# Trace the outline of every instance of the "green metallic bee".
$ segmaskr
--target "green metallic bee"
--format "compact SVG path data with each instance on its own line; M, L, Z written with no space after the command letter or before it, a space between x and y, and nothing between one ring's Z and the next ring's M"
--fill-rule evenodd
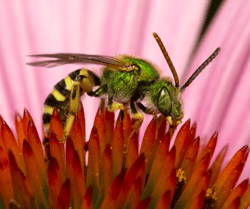
M114 57L94 55L65 53L50 54L32 55L32 57L47 57L56 59L27 63L33 66L49 67L47 68L68 64L93 64L104 65L102 76L100 78L92 72L86 69L80 69L73 72L56 84L53 91L49 94L45 101L44 105L43 122L46 134L48 134L51 117L54 107L58 110L64 129L65 136L69 135L75 116L78 110L79 100L85 91L89 96L100 97L107 96L108 100L107 104L110 111L114 111L124 108L123 104L129 104L131 112L133 118L138 120L133 126L133 130L138 130L143 120L143 116L138 109L140 109L147 114L155 114L160 113L166 116L171 127L176 127L181 121L183 114L181 95L183 92L206 66L214 59L221 49L217 48L214 52L193 74L183 86L179 89L179 80L176 71L162 42L157 33L152 33L157 42L169 66L175 81L175 85L172 83L170 78L161 78L159 73L154 65L146 60L125 55ZM142 104L143 98L147 103L147 105ZM94 86L98 86L97 90L93 90Z

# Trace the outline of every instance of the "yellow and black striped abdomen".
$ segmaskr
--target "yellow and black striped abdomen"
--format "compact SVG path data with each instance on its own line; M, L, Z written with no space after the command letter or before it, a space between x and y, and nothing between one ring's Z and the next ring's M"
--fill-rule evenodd
M46 126L50 127L49 126L54 107L56 107L58 111L63 125L66 121L68 112L69 112L69 99L71 91L74 81L78 75L79 75L81 70L76 70L71 73L65 78L58 82L54 87L53 91L49 94L44 103L44 112L42 117L43 123L46 130Z

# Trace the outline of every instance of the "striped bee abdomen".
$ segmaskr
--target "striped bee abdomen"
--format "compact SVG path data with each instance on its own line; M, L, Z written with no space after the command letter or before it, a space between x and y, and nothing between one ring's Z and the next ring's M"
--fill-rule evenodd
M49 94L44 103L44 110L42 118L46 134L48 134L49 130L49 126L51 118L51 116L55 107L57 108L63 127L66 124L67 120L69 114L72 114L70 110L70 96L74 85L79 85L80 89L80 96L85 92L83 91L87 91L87 93L92 90L93 86L100 85L100 80L98 76L97 76L92 72L88 70L84 69L79 69L72 72L65 78L58 82L54 87L53 91ZM78 82L78 84L74 84L74 82Z
M63 125L66 121L67 117L67 114L69 110L69 99L71 91L73 84L74 81L79 74L81 70L76 70L71 73L65 78L60 81L55 85L53 90L47 97L44 103L44 112L42 117L43 123L44 125L49 127L49 125L53 111L54 107L56 107L58 111Z

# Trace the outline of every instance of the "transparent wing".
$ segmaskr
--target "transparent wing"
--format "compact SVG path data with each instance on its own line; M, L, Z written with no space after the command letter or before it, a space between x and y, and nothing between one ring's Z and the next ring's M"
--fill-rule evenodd
M30 55L28 56L35 57L56 58L52 60L49 60L39 61L27 63L28 65L33 66L45 67L49 68L63 65L68 64L93 64L109 66L122 71L130 71L134 70L134 66L133 63L129 64L120 59L113 57L108 56L92 55L85 54L67 53L58 53L54 54L46 54Z

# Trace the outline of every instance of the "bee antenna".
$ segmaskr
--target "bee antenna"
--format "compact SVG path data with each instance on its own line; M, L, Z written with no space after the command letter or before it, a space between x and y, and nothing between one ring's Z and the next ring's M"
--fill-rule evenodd
M175 82L175 87L177 87L178 89L179 85L179 79L177 73L169 56L160 38L154 31L153 34L153 35L159 46L166 60L173 75Z
M181 87L180 91L183 92L192 82L199 74L213 59L217 56L220 50L220 47L218 47L206 61L201 64L199 68L195 71L185 84Z

